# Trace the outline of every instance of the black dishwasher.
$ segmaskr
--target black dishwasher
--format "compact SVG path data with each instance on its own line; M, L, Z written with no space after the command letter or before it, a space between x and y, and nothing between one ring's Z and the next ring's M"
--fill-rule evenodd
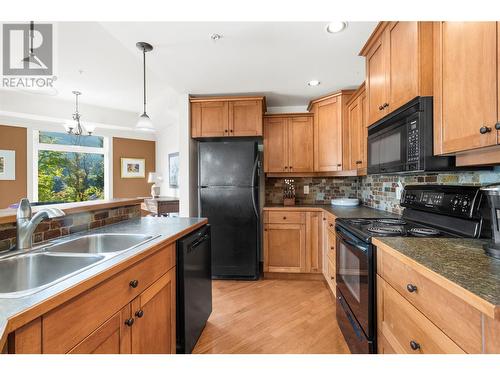
M204 328L212 310L212 290L211 267L211 238L210 225L206 225L177 241L177 257L176 278L177 282L176 321L176 331L177 353L191 353Z

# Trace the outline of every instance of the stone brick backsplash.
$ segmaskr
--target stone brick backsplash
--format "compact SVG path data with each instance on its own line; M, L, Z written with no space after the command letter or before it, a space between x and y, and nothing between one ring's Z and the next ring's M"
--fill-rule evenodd
M398 191L408 184L435 184L458 185L483 185L493 183L500 183L500 166L491 171L453 172L419 174L411 175L373 175L362 177L336 177L294 178L297 192L296 204L329 204L332 198L345 197L356 197L361 199L363 205L374 208L399 214L403 211L399 204ZM280 178L266 178L266 204L283 204L283 199L282 195L283 191L284 179ZM310 194L304 195L303 188L308 183L310 187Z
M312 178L293 178L295 182L296 200L296 204L329 204L331 199L339 197L357 197L358 183L358 178L340 178L318 177ZM266 178L266 204L283 204L283 196L284 178ZM304 194L304 185L309 185L309 194Z
M60 218L56 218L42 221L37 227L33 236L33 243L36 243L65 236L74 233L113 224L125 220L141 217L141 212L140 205L132 205L123 207L72 214ZM7 224L0 224L0 251L6 250L14 247L16 242L16 223L9 223Z

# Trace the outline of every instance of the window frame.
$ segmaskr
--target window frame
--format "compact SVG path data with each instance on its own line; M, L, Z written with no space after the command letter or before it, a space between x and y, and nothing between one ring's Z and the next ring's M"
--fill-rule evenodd
M48 151L71 152L84 153L99 154L104 156L104 199L99 199L95 201L109 200L111 197L111 174L110 141L110 137L97 134L93 134L93 136L103 137L103 148L95 147L69 145L65 145L41 143L39 140L40 132L51 131L49 132L54 132L54 130L33 130L32 145L32 177L31 200L38 203L38 165L39 151Z

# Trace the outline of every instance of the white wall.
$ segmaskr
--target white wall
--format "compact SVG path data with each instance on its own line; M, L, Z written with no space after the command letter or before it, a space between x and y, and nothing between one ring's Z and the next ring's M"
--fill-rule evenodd
M290 106L272 107L268 107L266 113L272 114L281 113L302 113L307 112L307 105L302 105L304 106Z

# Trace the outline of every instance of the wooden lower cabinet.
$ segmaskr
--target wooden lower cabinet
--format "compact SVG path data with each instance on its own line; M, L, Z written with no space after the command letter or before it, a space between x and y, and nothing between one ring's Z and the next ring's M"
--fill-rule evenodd
M264 214L264 273L289 273L298 274L298 273L317 274L320 278L323 268L323 261L324 257L323 250L323 215L321 211L317 210L312 211L298 210L294 210L291 207L290 210L266 210Z
M44 353L61 354L65 353L78 354L151 354L155 353L176 354L176 335L175 242L162 248L151 255L68 301L22 327L9 334L8 352L19 354Z
M169 271L131 303L134 321L131 332L131 348L132 354L175 354L176 350L176 313L175 298L176 294L175 281L175 268Z

